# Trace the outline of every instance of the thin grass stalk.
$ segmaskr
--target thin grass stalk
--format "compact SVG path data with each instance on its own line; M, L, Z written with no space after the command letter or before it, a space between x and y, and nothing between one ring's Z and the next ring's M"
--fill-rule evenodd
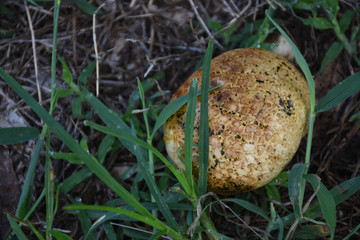
M306 150L305 157L305 161L306 167L308 170L309 164L310 166L311 156L311 149L312 143L313 131L316 114L315 112L311 112L309 118L309 124L307 138ZM305 171L307 172L307 170Z
M45 196L45 189L43 189L43 190L38 198L31 208L28 212L23 219L25 222L28 219L35 210L37 206L38 206Z
M46 146L47 152L46 150L45 175L45 189L46 211L46 239L52 239L50 232L52 228L52 224L54 211L53 206L54 208L54 200L52 186L51 168L50 149L50 135L47 130L47 126L44 126L43 133L47 135L46 142ZM57 39L59 16L59 12L61 0L54 0L54 7L53 30L53 46L52 50L51 71L51 92L50 111L49 111L51 115L55 107L57 97L56 96L56 90L55 92L56 84L56 65Z
M16 216L20 218L24 218L25 221L26 220L26 216L32 211L27 211L31 204L31 199L32 193L33 183L35 176L35 172L37 163L39 159L40 151L44 142L43 137L41 137L44 133L42 132L36 144L35 148L32 154L31 160L27 171L25 180L23 188L21 194L19 202L17 207Z
M200 115L199 138L199 169L198 192L198 196L201 196L205 194L207 189L207 175L209 156L209 135L208 102L208 94L210 71L211 60L213 48L213 43L214 39L212 37L208 43L208 47L205 54L202 74L201 89Z
M146 107L146 104L144 90L141 82L139 78L137 78L138 85L140 96L141 101L143 110L143 116L145 124L147 136L147 142L151 147L152 145L152 140L148 118ZM152 151L148 150L146 151L148 152L149 170L151 175L155 182L154 169L154 155ZM152 210L152 215L156 217L158 216L158 215L156 210ZM155 202L155 199L153 195L151 193L151 202Z
M56 65L57 45L57 38L58 28L59 16L59 12L61 0L54 0L54 8L53 27L53 41L52 45L53 47L52 51L51 66L51 99L54 99L55 94L56 80Z
M195 182L193 181L192 170L192 156L193 140L194 128L194 124L196 113L196 109L197 97L196 93L198 88L198 82L196 78L193 78L190 87L186 113L185 126L185 166L186 179L187 179L189 185L191 186L192 192L195 192Z
M46 149L45 172L45 191L46 211L46 239L52 239L50 232L52 228L52 225L54 217L54 200L53 181L53 177L51 164L50 153L50 136L49 132L48 132L46 140Z
M15 219L9 214L7 214L7 217L10 224L11 228L14 232L16 236L19 240L28 240L28 239L24 233L21 228L17 223Z
M26 222L27 224L39 240L45 240L45 239L34 226L31 222L32 221L27 220Z

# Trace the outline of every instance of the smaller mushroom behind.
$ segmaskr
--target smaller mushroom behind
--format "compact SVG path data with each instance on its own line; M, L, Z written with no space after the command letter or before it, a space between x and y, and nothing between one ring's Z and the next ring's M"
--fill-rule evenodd
M209 190L219 194L231 195L256 189L266 184L278 175L292 158L297 150L301 139L306 134L310 107L309 100L309 92L306 80L296 68L283 57L266 50L253 48L231 50L224 53L212 60L210 72L210 86L215 86L223 84L223 86L209 92L208 104L209 114L209 151L208 184ZM164 138L167 152L177 167L185 170L184 165L178 155L184 147L186 104L164 123ZM198 150L196 146L198 139L200 100L199 96L197 104L193 143L193 174L196 180L198 176ZM202 69L199 69L185 81L175 93L171 100L173 100L187 93L192 79L197 78L201 88L201 81Z

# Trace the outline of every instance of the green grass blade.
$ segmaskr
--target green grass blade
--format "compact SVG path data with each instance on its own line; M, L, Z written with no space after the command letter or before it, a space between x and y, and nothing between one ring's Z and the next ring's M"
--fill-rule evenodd
M121 139L125 139L130 142L132 142L153 152L169 169L175 176L184 188L187 193L189 193L191 188L190 187L187 182L185 176L170 163L158 150L144 141L125 132L121 130L117 129L108 128L85 120L84 124L89 126L97 130L110 135L115 136Z
M348 98L355 93L360 90L360 72L358 72L348 77L337 85L337 86L330 90L318 103L315 108L315 110L317 113L325 111L330 109L340 103L344 101Z
M66 193L73 189L75 186L79 184L92 175L92 173L89 169L89 168L86 167L73 174L60 183L60 190L61 192ZM112 136L108 135L107 134L101 142L97 152L98 159L100 163L103 163L105 159L106 154L111 150L111 147L115 140L116 139Z
M22 219L27 213L30 209L32 193L33 185L33 183L35 175L36 166L38 162L41 149L43 145L44 141L43 139L39 139L36 145L32 154L31 160L27 171L25 181L22 190L19 202L17 207L16 216Z
M42 193L40 195L33 205L32 205L30 209L26 214L26 215L23 219L23 220L27 220L39 205L42 201L45 196L45 189L43 189Z
M103 163L107 154L108 154L111 149L111 148L115 141L115 138L112 136L106 135L101 142L97 152L97 157L100 163Z
M346 10L342 15L342 16L339 22L339 26L342 33L344 33L349 27L351 23L354 16L355 16L356 12L352 10Z
M96 62L94 61L93 61L81 72L78 78L78 82L77 83L80 89L81 90L86 89L87 82L87 78L91 75L94 70L96 66Z
M227 236L217 232L218 231L215 231L211 229L209 229L205 230L212 234L212 237L213 235L216 239L225 240L234 240L233 238L227 237Z
M355 193L360 190L360 176L353 178L346 181L340 184L340 186L337 186L331 189L330 191L335 200L336 204L338 204L344 201L354 194Z
M305 176L306 180L311 184L314 190L316 190L320 183L320 188L317 194L317 198L318 198L322 213L331 231L331 239L335 238L334 237L335 230L336 226L336 205L334 200L330 192L316 177L310 175L306 175L308 176Z
M356 226L343 240L347 240L348 239L355 233L360 229L360 224Z
M349 198L353 195L360 190L360 176L348 180L344 182L337 186L333 187L330 191L331 194L334 200L336 205L337 205L341 203ZM315 218L321 214L321 208L319 202L313 202L308 209L304 214L305 217L310 218ZM284 225L288 225L292 224L295 218L295 214L290 214L282 218ZM274 229L278 228L278 224L277 224L272 228Z
M83 233L85 237L85 239L95 240L96 238L95 234L91 231L90 231L92 224L92 223L86 211L84 210L80 210L77 212L77 216L79 220ZM83 205L80 203L76 203L76 205ZM74 201L73 202L74 204Z
M130 127L119 117L119 115L110 109L91 93L85 89L83 89L82 92L84 98L94 109L104 123L110 127L116 129L121 129L123 132L130 133L131 131ZM136 155L135 144L125 139L120 140L124 146L125 147L133 154Z
M91 176L92 174L91 170L88 168L86 167L73 174L64 180L60 185L60 191L64 193L66 193L73 189L74 187L82 182Z
M46 138L45 147L46 151L45 158L45 167L44 182L45 188L44 186L45 192L46 212L45 219L46 217L45 226L45 232L46 236L49 236L49 232L52 228L54 217L55 219L54 204L54 187L53 189L54 177L52 173L53 173L51 168L50 147L50 131L46 131Z
M196 94L198 87L198 83L197 79L194 78L191 83L189 91L189 99L187 105L186 115L185 126L185 164L186 176L187 180L191 187L194 183L193 181L192 170L192 158L193 140L194 128L194 124L196 113L197 94Z
M276 214L277 216L276 218L279 225L279 227L278 240L282 240L283 238L284 230L284 226L283 222L281 218L278 214Z
M325 56L322 61L320 69L317 74L321 73L325 68L328 63L332 60L336 59L343 49L343 44L337 41L336 41L332 43L326 53Z
M69 0L69 2L73 2L74 3L83 11L87 14L91 16L92 16L97 9L97 7L96 7L87 1L85 0ZM103 15L104 14L102 10L99 10L98 13L99 15Z
M7 217L11 227L14 232L16 236L19 240L28 240L28 239L24 233L21 229L21 228L13 218L8 214L7 213Z
M34 226L28 219L27 221L26 221L28 225L33 232L37 238L37 239L41 240L45 240L45 239Z
M57 122L48 114L46 110L39 105L35 99L30 96L16 81L1 68L0 69L0 75L7 83L31 108L51 129L63 142L68 148L79 156L94 174L98 176L103 182L119 196L122 198L137 211L150 219L157 221L157 219L152 216L130 193L113 178L110 174L96 159L83 149L61 126L61 125Z
M179 226L176 221L167 204L164 200L156 183L155 184L155 179L153 175L151 173L149 168L149 164L145 157L145 152L144 148L137 146L136 157L138 162L138 166L141 173L150 191L151 195L158 207L166 221L169 225L171 227L174 229L179 230Z
M288 188L289 196L294 208L294 212L297 219L302 217L302 208L304 192L305 180L303 176L307 168L306 169L306 164L300 164L298 163L293 166L289 177L288 184Z
M53 152L51 155L53 159L61 160L65 160L71 163L72 164L83 164L83 162L76 154L72 153L57 152Z
M15 144L27 141L33 139L37 138L39 135L39 131L37 128L29 127L10 127L8 128L0 128L0 137L1 135L0 141L0 145L4 145Z
M188 94L186 94L172 101L164 107L157 119L152 132L151 136L153 139L153 137L158 129L164 124L169 117L170 117L186 103L188 99ZM223 85L219 85L208 89L210 90L209 91L216 89L222 86ZM200 89L197 93L197 97L198 96L201 94L201 90Z
M205 54L203 68L202 72L201 89L201 101L200 105L201 105L200 119L199 140L199 170L198 191L198 195L200 196L206 193L207 187L207 175L209 156L209 130L208 107L208 93L209 85L210 69L213 47L213 43L214 39L212 37L209 42L208 47Z
M288 35L286 33L271 17L266 10L266 15L278 30L286 39L289 43L291 46L294 53L295 58L303 72L308 83L310 96L310 100L312 113L315 105L315 84L310 70L308 66L306 61L302 55L299 50Z
M51 230L50 233L53 237L55 237L56 240L72 240L72 238L64 233L59 231L53 230Z
M74 205L70 206L67 206L63 208L66 210L93 210L98 211L113 212L115 213L124 215L134 219L145 223L158 229L166 234L175 238L176 239L185 239L181 234L174 230L170 228L160 221L156 222L146 217L132 211L126 210L126 209L111 207L105 206L83 205Z
M74 87L73 82L73 78L71 72L68 67L64 59L59 56L58 56L60 63L61 61L62 67L62 80L64 80L67 84L69 87L73 89Z
M117 234L116 234L114 229L110 221L108 221L103 224L107 239L117 239Z
M164 235L164 233L162 232L158 232L154 234L150 237L149 236L149 240L156 240L160 238L160 237Z
M249 211L250 211L261 216L262 217L267 220L270 221L270 219L265 211L261 208L252 203L249 202L245 200L233 198L224 198L226 199L222 199L222 201L227 202L232 202L241 206Z

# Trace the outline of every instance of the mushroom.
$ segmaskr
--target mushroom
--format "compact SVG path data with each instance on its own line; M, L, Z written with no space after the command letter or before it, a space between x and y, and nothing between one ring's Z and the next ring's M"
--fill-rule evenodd
M276 177L293 157L299 146L302 137L306 135L310 108L308 87L306 81L300 72L283 57L267 50L254 48L245 48L228 51L214 58L211 63L209 86L224 85L209 92L208 103L209 125L209 147L208 186L209 190L222 195L232 195L253 190L263 186ZM164 123L164 139L167 152L177 167L185 171L185 167L182 161L183 157L178 155L184 147L186 104ZM198 96L195 122L193 144L193 175L196 180L199 172L198 161L198 149L196 145L199 138L200 98ZM173 95L172 100L188 93L189 87L192 79L197 78L201 87L202 69L199 69L188 78Z

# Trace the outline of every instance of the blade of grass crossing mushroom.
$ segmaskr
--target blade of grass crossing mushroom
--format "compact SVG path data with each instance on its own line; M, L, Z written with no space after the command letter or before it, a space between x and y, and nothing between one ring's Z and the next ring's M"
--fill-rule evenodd
M174 100L167 104L161 112L157 119L153 129L153 131L151 135L151 138L153 138L156 132L167 120L170 117L186 103L188 99L188 94L186 94ZM219 85L208 89L210 90L209 91L213 90L222 86L223 85ZM200 89L197 93L197 97L198 96L201 94L201 90Z
M266 15L278 30L285 38L291 46L294 53L295 58L303 72L307 81L309 89L310 101L310 110L311 110L309 118L309 125L307 139L307 143L305 159L305 163L309 165L310 164L310 160L312 141L313 127L316 113L315 112L315 84L310 70L308 66L306 61L302 55L299 50L288 35L285 32L271 17L266 10Z
M198 87L198 82L196 78L195 77L192 81L190 86L187 107L186 113L185 128L185 162L186 178L190 186L194 189L193 187L194 183L192 173L192 156L193 140L194 128L194 124L196 113L197 94L196 94Z
M309 88L310 96L311 111L314 112L315 102L315 84L310 70L306 61L302 55L299 50L288 35L285 32L271 17L266 10L266 15L277 29L283 35L290 45L291 46L294 53L295 58L303 72L308 83Z
M213 47L213 43L214 39L212 37L209 42L208 47L206 51L204 59L202 76L201 85L201 107L200 118L199 141L199 172L198 191L198 195L201 196L205 194L207 189L207 175L209 156L209 135L208 102L208 95L209 83L210 69Z
M323 216L324 216L325 220L329 227L331 232L331 239L334 239L334 235L336 226L336 205L334 199L331 194L329 190L324 186L324 184L315 177L310 175L306 175L305 178L312 186L314 190L315 191L318 187L320 183L320 188L317 194L317 196Z

